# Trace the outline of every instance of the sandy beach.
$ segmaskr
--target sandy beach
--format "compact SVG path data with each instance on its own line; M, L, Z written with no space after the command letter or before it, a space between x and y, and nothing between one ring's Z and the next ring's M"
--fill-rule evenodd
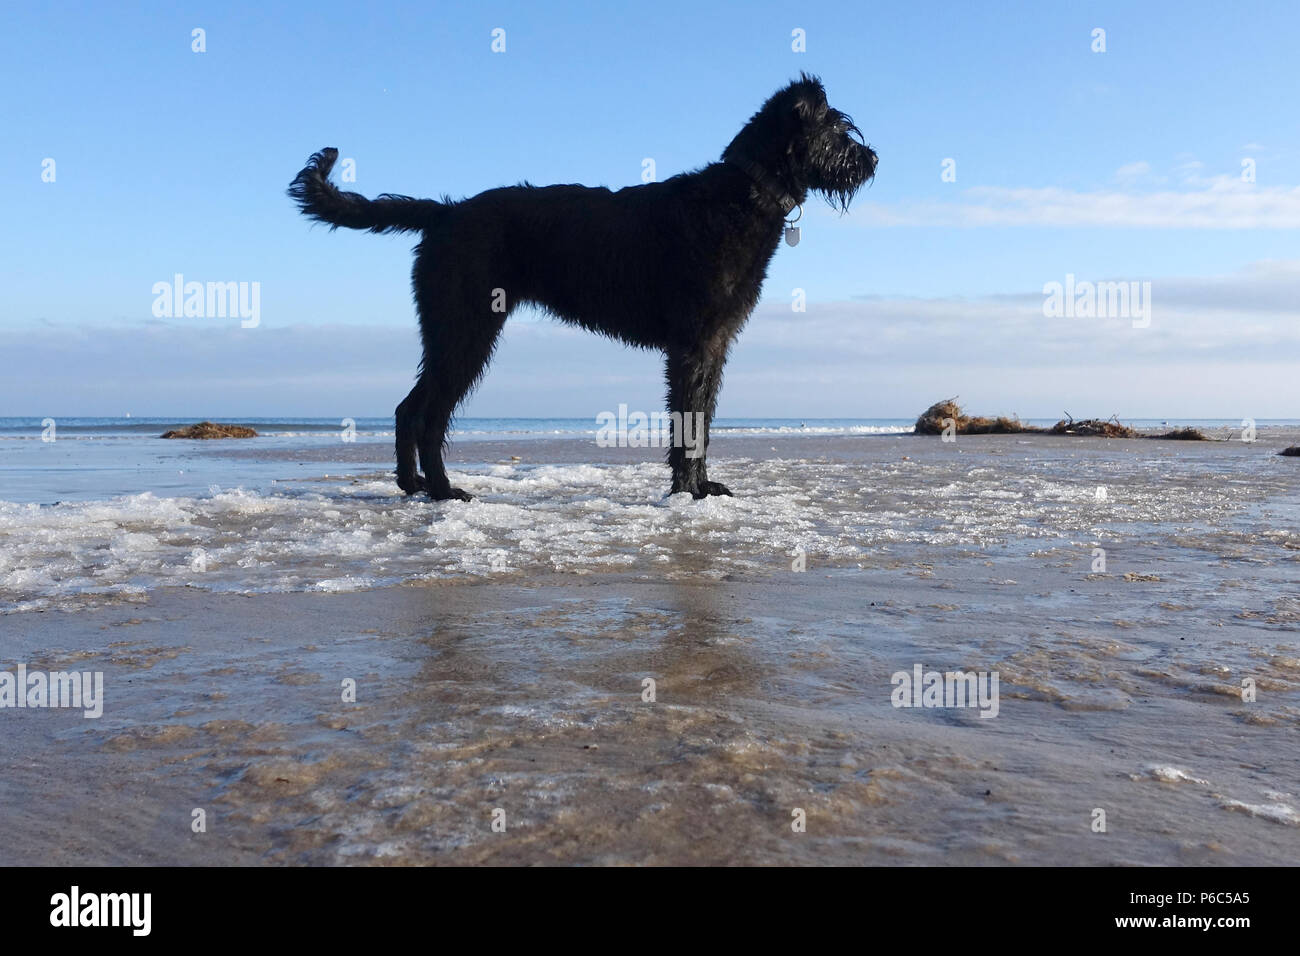
M915 436L727 438L711 449L711 473L737 491L736 499L666 500L657 450L596 448L588 441L480 442L456 447L450 464L479 501L441 505L401 498L387 483L382 443L343 446L282 457L231 443L186 452L202 459L281 461L287 479L265 494L93 505L87 541L13 525L35 563L78 562L104 586L59 590L9 561L0 667L104 672L104 711L98 720L64 708L3 711L0 863L313 864L1287 864L1300 857L1300 768L1293 758L1300 715L1300 597L1296 593L1296 462L1274 454L1295 436L1277 430L1251 445L964 435L954 445ZM973 707L894 707L891 674L922 670L997 673L1000 703L992 720ZM184 564L196 547L205 555L201 572ZM193 833L194 810L204 810L206 832Z

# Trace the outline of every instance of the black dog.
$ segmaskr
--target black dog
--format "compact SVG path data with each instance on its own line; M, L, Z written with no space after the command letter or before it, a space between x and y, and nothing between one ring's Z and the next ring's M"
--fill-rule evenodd
M708 433L730 344L756 305L768 265L782 237L784 219L815 190L845 211L855 191L874 176L877 158L848 116L830 107L819 79L805 75L771 97L724 150L721 162L662 181L613 191L576 185L495 188L463 201L438 201L385 194L373 200L338 189L327 180L338 151L330 147L315 154L288 189L304 214L323 223L378 232L421 231L412 277L424 346L417 384L396 409L396 482L408 495L423 489L433 499L471 499L449 483L441 457L453 411L484 373L508 313L522 303L539 306L563 320L630 344L665 351L668 406L675 432L679 415L702 424L696 452L707 451ZM672 493L689 492L696 498L731 493L707 477L704 453L689 455L680 434L671 435ZM425 476L415 469L416 449Z

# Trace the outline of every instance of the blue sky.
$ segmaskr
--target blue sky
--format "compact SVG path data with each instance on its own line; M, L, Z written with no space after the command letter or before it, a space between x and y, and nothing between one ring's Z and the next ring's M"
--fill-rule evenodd
M419 355L409 294L410 239L311 229L282 192L310 152L329 144L356 161L358 191L460 196L520 180L626 186L640 181L642 158L653 157L660 178L712 161L758 104L802 69L822 75L832 103L852 114L882 158L877 180L846 217L810 203L800 244L777 253L761 305L734 351L719 412L729 416L909 416L954 393L973 411L1264 418L1300 416L1295 302L1300 300L1300 88L1294 50L1300 19L1295 3L776 4L367 4L329 2L307 5L7 4L0 13L0 173L6 186L0 261L0 414L386 415L407 390ZM591 415L621 403L653 409L662 401L658 359L524 315L512 321L492 372L465 412L471 415ZM1152 282L1152 325L1042 316L1042 287L1066 278ZM244 330L231 318L155 318L152 286L179 273L188 280L259 282L260 326ZM792 289L807 290L807 313L790 310ZM506 52L490 51L494 27L506 29ZM807 53L791 51L793 29L806 31ZM206 53L192 52L192 29L206 31ZM1105 29L1106 52L1092 52L1094 28ZM956 182L941 180L944 159L955 159ZM55 181L42 182L43 160L55 160ZM1242 182L1242 159L1254 162L1255 182Z

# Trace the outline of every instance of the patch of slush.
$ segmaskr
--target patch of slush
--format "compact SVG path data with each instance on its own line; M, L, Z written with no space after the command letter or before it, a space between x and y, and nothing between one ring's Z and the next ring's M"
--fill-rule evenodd
M1240 494L1212 483L1152 483L1144 476L1115 473L1106 500L1096 499L1097 476L1022 473L1023 464L974 468L956 461L848 463L782 459L735 459L714 467L714 475L730 483L737 497L664 496L667 471L660 463L551 465L503 464L456 470L452 479L477 497L474 502L434 502L400 495L387 474L288 483L271 493L213 487L205 497L160 497L147 493L104 500L47 505L0 502L0 609L37 609L77 595L139 596L154 586L191 586L223 591L356 590L416 579L475 578L513 573L635 571L660 577L788 572L801 551L810 570L854 564L910 546L988 548L1012 539L1118 534L1125 525L1166 522L1185 529L1194 522L1214 525L1240 505Z
M1294 808L1284 803L1262 804L1251 804L1236 800L1227 800L1222 805L1224 809L1240 812L1276 823L1293 826L1300 826L1300 813Z
M1158 780L1163 783L1190 783L1204 785L1208 785L1210 781L1193 776L1187 771L1173 766L1156 764L1150 764L1143 768L1143 773L1138 775L1131 775L1131 779L1137 780L1146 778Z

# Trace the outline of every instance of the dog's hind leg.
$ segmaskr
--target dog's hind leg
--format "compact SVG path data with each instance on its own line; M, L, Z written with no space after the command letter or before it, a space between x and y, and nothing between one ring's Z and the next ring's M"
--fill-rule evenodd
M451 485L445 470L442 456L452 415L486 370L505 320L505 314L487 312L483 309L448 312L444 319L428 319L429 314L421 302L421 313L425 342L424 373L422 379L425 397L417 440L420 461L424 471L424 490L435 500L473 500L468 493Z
M410 496L424 488L424 481L416 469L416 453L418 437L422 429L421 413L425 403L424 379L423 375L395 410L395 432L396 478L399 488Z
M666 361L666 377L668 388L668 409L672 423L672 438L668 459L672 472L672 493L689 492L696 500L711 495L731 495L730 491L720 483L708 480L706 458L711 420L714 414L729 342L720 338L687 350L669 349Z

